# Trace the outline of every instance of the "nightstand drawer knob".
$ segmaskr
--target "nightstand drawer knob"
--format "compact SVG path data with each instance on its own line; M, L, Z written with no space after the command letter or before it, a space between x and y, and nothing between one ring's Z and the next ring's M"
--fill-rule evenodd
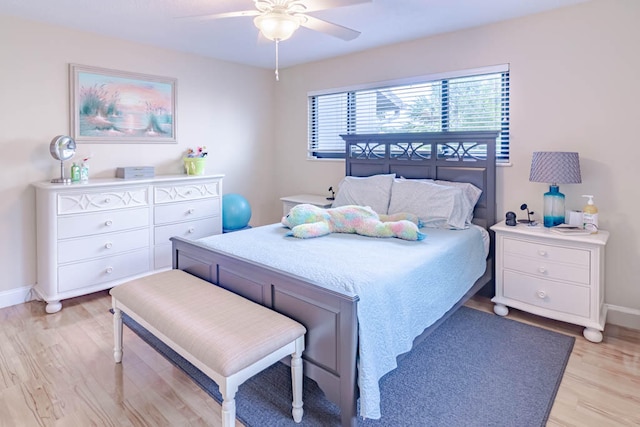
M538 268L539 273L544 274L548 273L547 272L546 268L542 266Z
M543 250L538 250L538 254L543 257L546 257L547 256L547 252Z
M193 234L195 231L195 227L191 227L188 229L188 233L190 234Z
M105 245L106 250L107 249L111 249L113 245L112 244L111 242L107 242Z
M545 291L540 290L538 291L537 292L537 296L541 299L547 298L546 297L547 295Z
M195 209L191 208L186 212L189 214L193 214L195 211Z

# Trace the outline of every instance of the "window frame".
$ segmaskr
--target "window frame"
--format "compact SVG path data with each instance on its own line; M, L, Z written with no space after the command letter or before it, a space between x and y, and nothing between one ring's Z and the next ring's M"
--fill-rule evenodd
M496 146L496 162L505 164L509 162L510 128L510 64L500 64L500 65L433 74L339 88L308 92L308 122L307 155L308 159L344 159L345 155L344 148L339 151L317 151L319 132L317 123L319 119L318 112L318 98L327 95L346 95L345 108L347 116L344 122L344 129L337 133L355 134L357 116L356 105L356 95L365 91L382 91L386 89L412 85L418 85L436 83L441 85L440 106L440 121L442 131L446 132L450 126L450 105L448 93L451 80L470 77L497 74L501 74L500 122L499 128L493 129L500 132L499 140ZM487 128L480 128L474 130L487 130Z

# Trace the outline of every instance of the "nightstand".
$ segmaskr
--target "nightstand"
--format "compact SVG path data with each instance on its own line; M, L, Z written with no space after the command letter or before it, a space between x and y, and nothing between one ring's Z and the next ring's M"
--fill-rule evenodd
M311 204L321 208L330 208L332 204L333 200L329 200L324 196L319 195L303 194L298 195L287 196L280 199L283 203L283 215L286 216L289 212L292 207L299 204Z
M490 227L496 234L496 295L491 301L495 303L494 312L501 316L506 316L510 307L553 319L584 326L583 336L591 342L601 342L606 319L604 276L605 264L605 248L609 235L608 231L599 230L598 234L586 235L561 235L539 225L534 227L523 224L507 226L502 222Z

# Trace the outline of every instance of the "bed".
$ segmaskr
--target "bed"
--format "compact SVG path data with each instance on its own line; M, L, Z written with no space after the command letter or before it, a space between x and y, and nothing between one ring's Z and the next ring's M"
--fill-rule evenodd
M498 132L448 132L369 135L344 135L346 146L346 177L366 177L393 174L399 179L411 180L428 179L470 183L483 191L473 210L473 225L464 230L453 231L425 228L429 244L446 240L448 235L469 236L470 246L439 249L440 258L407 275L397 273L406 271L414 256L404 252L423 242L408 242L397 239L375 239L353 235L334 234L317 239L297 240L285 236L287 230L277 224L192 241L173 237L173 267L185 271L275 310L302 323L308 330L304 358L305 375L316 381L327 397L340 406L342 426L355 426L357 398L361 396L360 415L376 419L376 399L380 399L379 390L375 390L379 378L394 367L398 356L423 339L464 302L483 288L490 294L493 284L492 236L487 231L495 221L495 143ZM411 303L419 313L406 316L409 321L382 322L390 316L370 316L384 309L384 284L398 278L407 287L424 283L444 283L447 291L437 290L434 295L426 295L424 304L415 304L421 298L401 296L396 291L388 293L389 307ZM456 263L465 252L480 254L481 267L472 262ZM293 269L287 262L306 253L310 257ZM343 252L366 253L367 257L350 257ZM372 240L381 248L379 254L368 246ZM439 272L432 268L433 263L448 264ZM386 351L388 344L387 340L395 341L393 352ZM476 234L486 236L480 247ZM338 267L344 260L352 262L346 267ZM372 265L359 262L366 258ZM331 253L333 258L319 255ZM334 283L348 283L342 287ZM267 250L260 245L269 245Z

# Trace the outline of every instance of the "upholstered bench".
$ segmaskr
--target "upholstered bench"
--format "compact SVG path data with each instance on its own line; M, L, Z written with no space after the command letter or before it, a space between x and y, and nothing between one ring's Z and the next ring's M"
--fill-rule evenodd
M116 363L120 363L123 357L122 336L122 312L124 312L218 384L223 399L222 408L222 425L226 427L235 426L235 395L240 384L286 356L291 355L293 402L292 414L295 421L300 422L303 414L302 391L302 366L301 355L304 349L305 327L297 322L269 309L180 270L170 270L131 281L111 289L114 314L115 347L114 356Z

